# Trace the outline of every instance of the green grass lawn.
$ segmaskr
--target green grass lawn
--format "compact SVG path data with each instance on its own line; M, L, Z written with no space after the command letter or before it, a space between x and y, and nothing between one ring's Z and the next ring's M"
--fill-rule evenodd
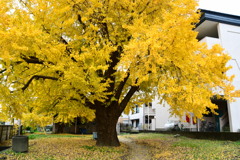
M212 160L216 159L223 160L223 159L230 160L240 160L240 141L235 142L229 141L206 140L193 139L180 136L175 138L173 135L163 134L154 134L149 134L129 135L130 138L134 138L140 144L146 145L151 148L152 157L155 157L155 159L177 159L175 160L181 159L188 160L193 159L193 160L197 159L202 160Z
M119 147L98 147L94 145L96 141L92 139L92 135L81 135L59 134L50 134L46 135L40 134L33 134L29 136L29 153L15 153L10 149L0 152L0 159L4 157L10 160L17 160L15 159L24 160L74 160L99 160L128 159L130 151L127 145L123 144ZM228 141L220 141L202 140L192 139L180 136L176 138L172 135L162 134L142 134L132 134L119 135L126 138L132 139L136 141L136 145L140 145L146 147L149 155L149 159L164 159L188 160L192 159L207 160L217 159L222 160L224 159L229 160L236 160L240 159L240 141L236 142Z
M60 137L58 138L67 137L79 137L77 138L81 137L81 138L85 137L89 137L90 136L80 135L82 136L70 134L30 134L28 135L29 139L33 139L46 138L56 138Z

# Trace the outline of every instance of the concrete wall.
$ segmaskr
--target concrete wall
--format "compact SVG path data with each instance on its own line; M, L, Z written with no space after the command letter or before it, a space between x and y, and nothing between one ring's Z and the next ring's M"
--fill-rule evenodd
M233 132L240 132L240 98L236 98L236 101L234 102L229 103L228 109L229 117L230 131Z
M235 89L240 89L240 27L238 26L229 25L225 24L219 24L218 26L219 38L221 42L222 47L226 49L226 51L232 58L228 64L232 66L232 69L226 73L229 75L235 75L235 76L233 83L234 87L235 85ZM230 124L230 131L233 132L240 132L240 98L236 98L236 102L230 102L228 108Z
M207 44L209 49L214 45L217 44L221 44L221 43L220 39L211 37L205 37L199 42L203 42Z
M153 106L155 106L156 110L155 120L156 130L165 130L165 124L173 121L178 123L179 119L178 117L172 117L169 111L170 107L166 102L162 104L159 104L159 100L155 99L153 102Z
M222 47L226 49L226 51L232 58L229 63L233 68L226 74L230 75L235 75L235 78L233 82L235 89L240 89L240 27L236 26L229 25L225 24L220 24L218 25L219 39L220 37Z
M141 130L144 123L144 114L143 116L144 112L144 107L139 107L139 113L130 113L129 116L130 120L135 122L132 124L133 129L134 128L136 127L136 120L139 120L139 126L137 128Z
M215 44L220 44L225 50L225 52L229 54L232 58L229 62L228 65L232 66L232 70L231 68L227 73L228 76L235 75L235 77L233 83L235 89L239 90L240 88L240 27L226 24L221 24L220 22L217 26L217 27L219 38L206 37L201 40L201 42L203 42L207 43L208 47L210 48ZM232 132L236 132L240 131L240 99L238 98L237 97L235 102L229 102L228 107L230 130ZM221 90L219 90L220 94Z

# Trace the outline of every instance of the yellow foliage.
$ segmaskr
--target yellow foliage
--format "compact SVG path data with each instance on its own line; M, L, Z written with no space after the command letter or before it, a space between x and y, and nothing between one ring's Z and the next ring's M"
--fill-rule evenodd
M115 111L119 116L128 103L127 112L133 103L144 103L157 96L170 104L172 113L181 116L187 111L191 112L199 118L207 112L206 106L213 110L217 107L211 103L210 98L217 94L214 89L221 88L225 95L225 98L231 100L231 95L234 88L231 84L232 78L225 75L229 68L225 66L230 57L222 51L221 46L215 46L211 49L207 49L207 45L199 43L196 39L197 33L193 30L194 24L198 22L199 16L196 10L197 4L196 0L144 0L140 1L120 0L102 1L96 0L30 0L24 1L0 0L0 38L1 57L0 61L1 77L0 95L3 112L10 117L14 117L45 124L49 123L53 116L55 122L60 121L67 122L78 116L83 117L90 121L95 118L95 108L112 106L116 107Z

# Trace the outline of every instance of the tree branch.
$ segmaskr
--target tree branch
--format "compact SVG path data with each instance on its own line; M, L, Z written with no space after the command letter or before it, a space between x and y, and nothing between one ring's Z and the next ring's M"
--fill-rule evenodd
M86 26L86 24L82 22L81 14L80 16L78 13L78 20L83 27L83 31L85 32Z
M143 13L146 9L150 3L150 0L149 0L145 6L142 10L142 11L139 12L139 15Z
M53 101L53 102L47 110L47 112L49 112L54 108L55 108L56 105L59 104L62 99L63 98L59 97L58 98Z
M129 102L131 98L134 94L139 88L139 86L131 86L131 87L127 94L124 98L120 104L119 109L121 110L118 110L122 113L125 108L126 107L128 102Z
M129 71L126 77L125 77L123 81L121 81L116 91L115 98L118 99L120 98L121 94L125 84L126 84L127 81L130 75Z
M96 106L91 102L90 101L84 94L80 93L77 92L82 91L80 89L72 88L72 89L76 91L76 92L81 98L82 99L86 100L85 101L85 105L89 107L91 109L96 109ZM72 97L68 100L70 100L79 102L80 100L74 97Z
M80 96L84 96L83 97L85 101L85 105L89 108L95 110L96 108L96 106L92 103L89 101L87 97L81 94ZM68 100L79 102L80 102L80 100L76 98L73 97Z
M8 69L4 69L0 71L0 73L2 73L6 71Z
M111 58L110 56L111 61L109 65L108 69L105 73L104 76L105 80L109 79L113 82L111 83L110 84L110 88L109 86L107 92L112 92L114 90L115 80L115 76L113 75L116 71L115 67L118 63L121 55L122 49L122 48L120 45L117 50L117 51L111 53Z
M100 23L101 27L102 26L100 31L102 34L102 36L110 41L111 41L110 38L108 28L107 23Z
M53 80L57 80L59 79L55 77L45 76L39 75L36 75L32 76L24 86L24 87L21 88L23 91L27 89L27 88L34 79L38 80L39 79L48 79Z
M30 63L39 64L43 64L44 62L44 61L37 58L38 57L30 56L29 58L23 55L22 54L21 59L23 59L25 62ZM18 63L18 62L17 61L17 63Z

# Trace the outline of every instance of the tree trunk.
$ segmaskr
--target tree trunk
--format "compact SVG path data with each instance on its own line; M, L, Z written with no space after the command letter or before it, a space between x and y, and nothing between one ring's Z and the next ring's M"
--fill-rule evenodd
M64 128L64 124L62 123L54 123L53 133L57 134L58 133L63 133Z
M117 122L120 115L116 113L116 107L114 111L113 107L98 107L100 108L96 109L96 114L97 132L97 141L96 145L99 146L120 146L120 144L117 136L116 127Z

